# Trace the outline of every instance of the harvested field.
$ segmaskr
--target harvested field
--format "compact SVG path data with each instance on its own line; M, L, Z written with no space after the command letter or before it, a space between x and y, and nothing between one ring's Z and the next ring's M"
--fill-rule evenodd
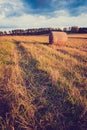
M79 39L76 35L69 35L68 41L65 47L57 47L53 45L52 46L48 45L49 36L10 36L0 37L0 130L58 130L87 130L87 42L86 35L82 35Z
M12 41L16 42L15 41L27 43L37 43L37 42L45 44L49 42L48 41L49 37L47 36L43 36L45 35L41 36L7 36L3 37L5 36L0 37L0 41L11 41L14 42Z
M87 34L70 34L67 36L73 38L77 38L81 39L82 38L87 39Z
M77 35L69 35L67 46L68 47L74 48L85 51L87 52L87 34L81 34L83 35L79 34ZM77 38L77 36L78 36L78 37Z

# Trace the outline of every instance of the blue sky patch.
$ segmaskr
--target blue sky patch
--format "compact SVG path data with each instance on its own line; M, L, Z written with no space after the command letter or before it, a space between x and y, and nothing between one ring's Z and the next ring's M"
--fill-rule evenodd
M22 0L24 4L27 8L25 9L26 13L39 14L47 15L52 14L54 15L54 12L60 10L62 10L63 9L68 11L70 15L74 15L72 16L77 15L79 15L80 11L79 8L87 7L87 0L42 0L44 1L40 0Z

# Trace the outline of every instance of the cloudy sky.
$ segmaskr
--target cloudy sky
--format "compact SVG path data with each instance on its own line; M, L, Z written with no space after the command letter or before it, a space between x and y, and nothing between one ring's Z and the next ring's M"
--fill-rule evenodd
M87 27L87 0L0 0L0 31L1 29L16 28L31 28L48 27L60 27L60 28L72 26Z

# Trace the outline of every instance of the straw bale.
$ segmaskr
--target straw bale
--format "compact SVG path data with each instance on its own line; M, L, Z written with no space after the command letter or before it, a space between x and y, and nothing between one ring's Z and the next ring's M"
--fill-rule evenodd
M68 39L67 34L64 32L58 32L52 31L49 36L49 43L52 44L58 45L61 46L66 44Z

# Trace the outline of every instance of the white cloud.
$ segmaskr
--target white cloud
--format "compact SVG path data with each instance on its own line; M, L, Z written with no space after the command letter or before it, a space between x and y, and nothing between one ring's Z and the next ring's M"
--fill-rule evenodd
M1 0L0 3L0 13L5 15L5 17L9 17L18 15L18 16L22 14L24 9L23 2L22 4L21 0L18 1L18 0L13 1L15 0L9 0L11 1L7 0L3 1L5 0Z
M87 13L82 13L84 9L83 7L79 9L81 13L80 15L76 16L70 16L67 10L63 10L55 11L54 13L54 17L48 17L44 15L45 16L40 15L36 16L38 15L28 14L24 13L24 7L22 2L20 1L22 0L15 0L15 3L14 0L7 0L3 1L5 0L0 0L0 27L7 27L5 26L12 28L10 27L25 28L30 28L47 27L58 27L56 28L60 27L60 28L64 27L73 26L86 27L87 25ZM55 3L58 0L54 0ZM17 12L17 16L16 14Z
M2 14L0 14L0 20L1 20L5 17L4 13Z
M13 27L17 26L15 27L20 28L32 28L47 27L55 27L59 28L58 27L62 28L62 27L77 26L86 27L87 25L87 21L86 17L87 19L87 14L81 14L80 16L76 17L70 17L66 12L66 15L61 16L61 15L58 17L52 18L48 18L44 16L39 16L39 17L31 15L26 15L26 14L19 17L15 17L11 18L8 19L8 18L1 19L0 21L0 25L6 26L6 25L10 27L12 26Z

